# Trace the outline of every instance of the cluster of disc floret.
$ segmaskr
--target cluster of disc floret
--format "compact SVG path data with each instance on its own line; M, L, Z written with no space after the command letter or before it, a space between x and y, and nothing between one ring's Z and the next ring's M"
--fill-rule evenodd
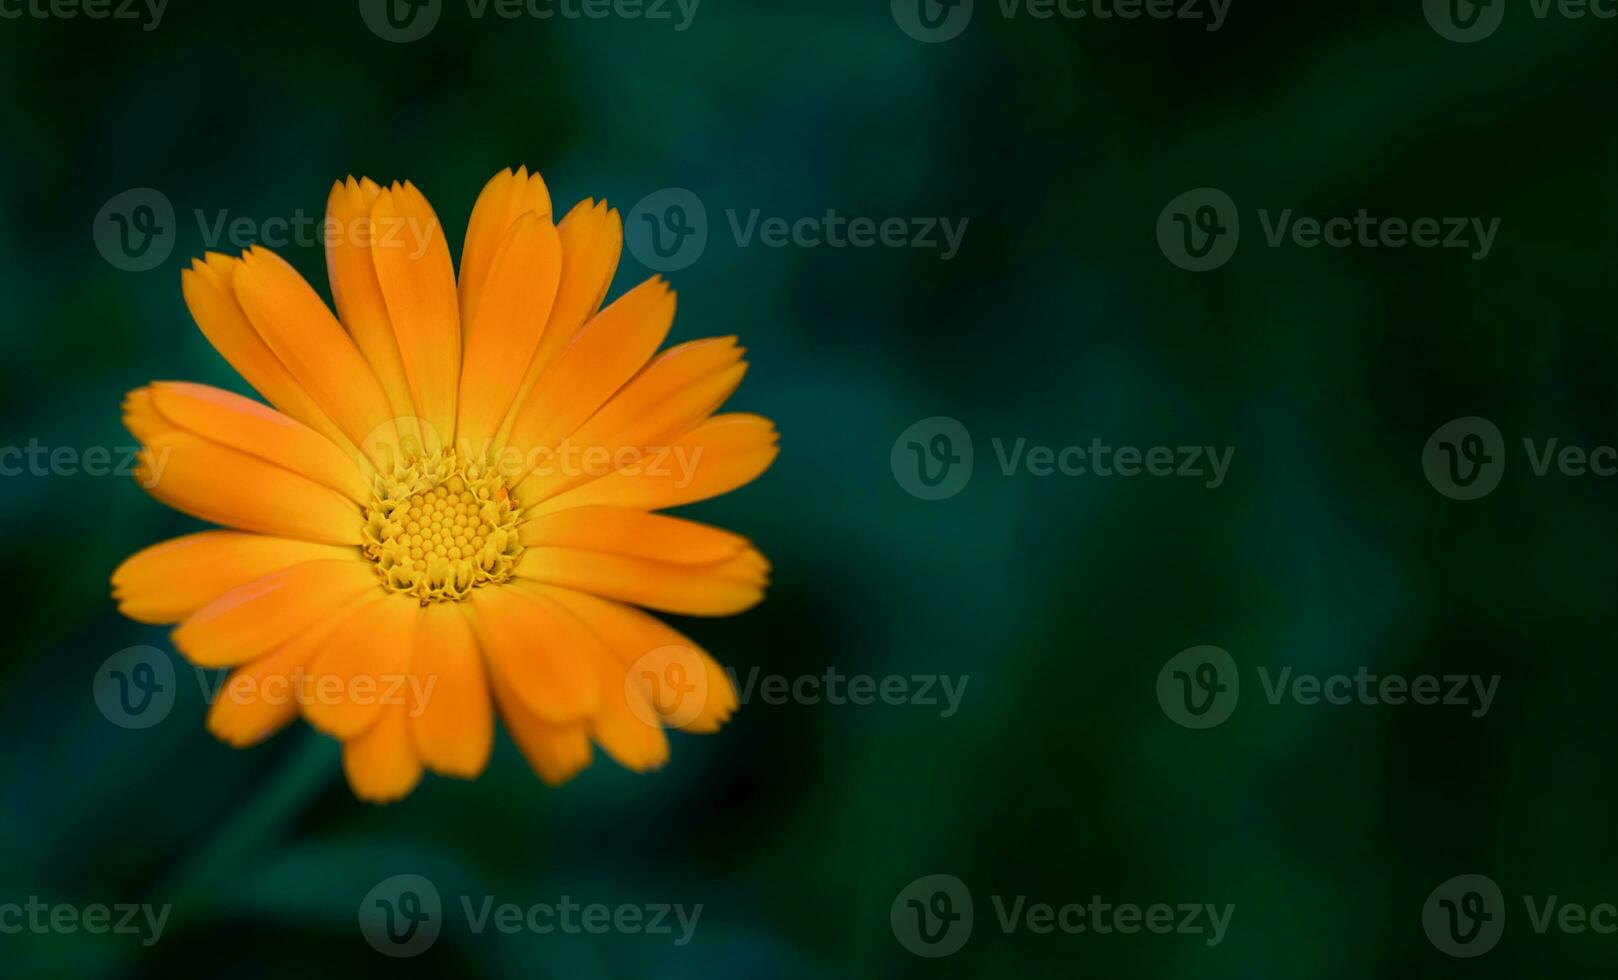
M365 513L363 553L373 561L386 588L427 602L461 600L477 587L509 580L522 551L518 530L520 515L501 475L492 467L461 460L454 450L445 450L413 458L374 478L375 495Z

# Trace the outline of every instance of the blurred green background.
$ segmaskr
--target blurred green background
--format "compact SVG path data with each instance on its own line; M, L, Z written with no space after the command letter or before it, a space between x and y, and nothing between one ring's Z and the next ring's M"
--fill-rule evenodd
M459 241L478 189L497 169L524 164L543 172L559 208L600 195L624 212L663 188L689 188L707 210L707 248L669 277L681 294L674 340L736 332L754 367L732 406L776 419L784 453L764 479L693 511L754 538L776 566L770 598L740 618L679 624L740 674L970 677L957 713L921 705L745 704L718 737L677 737L666 769L637 777L602 759L561 790L541 785L503 735L487 775L470 784L429 777L409 800L383 809L355 802L342 779L336 745L298 724L252 751L226 749L204 731L204 692L161 630L123 620L108 599L107 574L139 547L195 528L123 478L25 474L3 477L9 642L0 669L0 902L172 904L162 940L25 931L0 936L0 975L177 977L411 974L492 977L838 977L982 975L1159 977L1589 976L1618 959L1618 937L1534 930L1522 899L1618 903L1613 829L1615 503L1610 478L1533 475L1521 440L1618 443L1613 92L1618 21L1546 16L1514 2L1494 35L1466 45L1439 36L1416 0L1363 6L1234 2L1217 32L1204 20L1037 17L983 0L957 38L922 44L885 0L786 5L703 0L690 20L503 17L451 0L427 36L398 43L369 29L356 2L169 4L160 21L68 18L0 2L0 446L125 447L120 397L155 377L242 387L188 319L177 275L219 218L318 218L336 176L416 181ZM1500 218L1493 250L1268 247L1258 213ZM692 942L647 935L474 934L459 906L497 903L703 904ZM1492 707L1270 704L1256 671L1499 677ZM1233 446L1227 480L1003 474L993 445ZM1226 936L1005 932L993 902L1083 903L1233 904ZM743 245L729 225L759 215L968 220L960 250ZM404 872L430 878L445 904L441 937L420 957L388 961L368 946L356 918L368 891ZM1155 234L1165 204L1202 186L1223 189L1241 211L1241 247L1222 269L1192 274L1167 261ZM1469 415L1497 424L1509 459L1497 490L1477 501L1450 500L1423 477L1422 449L1439 425ZM1205 643L1230 651L1244 686L1228 722L1199 732L1168 718L1154 691L1168 658ZM143 731L111 724L91 695L100 664L139 643L168 650L178 673L171 715ZM1503 889L1504 939L1484 956L1452 960L1424 932L1423 906L1441 882L1474 872ZM943 501L909 494L889 458L906 428L935 415L959 420L976 450L971 482ZM951 874L974 896L974 929L953 956L915 956L889 918L913 881ZM173 251L148 271L128 271L97 249L98 213L132 188L155 189L175 210ZM326 292L322 251L312 242L279 250ZM626 250L614 294L650 273Z

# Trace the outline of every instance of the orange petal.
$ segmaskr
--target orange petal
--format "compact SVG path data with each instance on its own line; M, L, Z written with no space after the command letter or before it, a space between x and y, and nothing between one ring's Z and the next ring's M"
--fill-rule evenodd
M520 528L521 543L526 547L564 547L615 554L674 564L711 565L729 560L749 547L750 543L742 536L688 520L624 508L584 507L542 515L526 522Z
M662 392L681 372L674 370L658 370L660 362L653 362L551 454L522 460L534 467L517 485L518 498L529 506L610 473L620 466L631 471L681 463L670 450L670 444L706 419L735 391L747 369L745 363L730 364L673 390ZM602 470L567 463L592 457L612 462Z
M473 310L482 297L497 256L506 241L513 226L521 216L530 213L547 217L553 211L548 189L538 173L531 174L523 167L514 173L509 168L495 175L486 185L474 206L462 252L458 285L462 325L469 326L474 321Z
M491 672L491 686L502 718L510 734L536 774L549 785L561 785L590 763L592 754L589 738L583 722L554 726L536 717L525 705L515 689L495 672Z
M338 626L309 662L309 685L303 705L304 716L315 727L341 740L352 739L373 726L385 707L407 706L412 655L421 618L421 607L414 598L379 592L379 597L353 612Z
M392 802L408 796L420 781L423 769L410 738L407 708L402 704L391 704L384 707L374 725L364 733L344 743L343 750L344 770L351 788L357 798L376 803Z
M471 600L479 639L488 659L491 674L516 694L528 711L547 724L560 725L584 719L595 707L599 696L596 672L575 647L573 637L558 620L558 613L547 603L506 586L474 590Z
M350 178L335 183L328 201L327 263L329 280L339 318L374 371L383 388L402 440L413 450L418 449L421 436L406 374L373 262L372 250L380 237L370 215L381 188L371 180Z
M354 446L289 371L258 333L238 301L234 287L234 278L241 265L241 260L210 252L204 260L193 260L192 268L182 271L182 292L193 318L209 342L255 390L280 411L325 435L345 450Z
M372 488L356 462L328 439L303 424L250 399L211 386L179 382L154 382L151 386L152 407L171 424L222 445L275 464L339 492L362 506L371 500Z
M298 540L224 531L208 531L179 537L147 548L126 559L112 575L113 594L123 615L145 623L177 623L226 592L280 570L312 560L351 560L355 555L351 548Z
M204 667L237 666L272 650L372 589L381 595L373 565L356 555L353 559L314 561L292 566L230 590L191 615L171 636L176 646L191 662Z
M608 207L605 201L598 202L588 199L576 205L559 224L564 256L561 283L548 326L557 326L556 333L570 340L580 327L600 310L617 268L622 248L622 223L617 211ZM552 340L553 344L566 343Z
M525 550L515 572L519 577L673 613L697 616L721 616L741 612L761 602L769 568L762 555L750 548L730 560L712 565L679 565L573 548L537 547Z
M143 443L149 443L153 438L173 430L174 424L157 412L153 402L151 389L147 386L127 392L122 405L122 420L127 430Z
M593 738L619 764L632 771L641 772L660 767L668 758L668 742L658 718L641 687L626 683L627 670L584 623L561 607L553 605L561 622L572 637L570 648L586 659L596 672L601 693L596 710L590 716L589 729Z
M605 419L624 426L635 418L653 411L663 402L740 363L745 351L737 345L735 336L720 336L688 341L663 350L591 419L592 423Z
M415 680L413 691L421 696L410 712L412 740L418 755L431 770L449 776L472 779L484 771L493 746L493 710L482 657L473 630L462 612L449 603L432 603L423 609L411 667Z
M542 373L577 334L580 327L600 310L618 265L622 246L622 226L618 212L587 198L574 207L558 226L562 250L562 270L557 296L539 343L529 363L502 429L502 436L508 435L518 410L526 401Z
M270 736L297 717L307 664L334 628L361 604L370 600L368 596L339 609L315 626L300 633L271 652L233 670L219 692L208 713L207 728L216 737L237 748L253 745Z
M562 261L561 240L548 217L529 212L516 220L486 274L481 297L465 330L465 357L458 403L457 445L466 447L474 459L489 459L492 441L513 400L555 299Z
M731 678L701 647L657 618L632 607L579 592L547 586L531 586L571 613L598 637L628 675L628 684L639 688L644 698L666 725L695 733L712 733L733 714L739 702ZM633 712L637 704L628 701Z
M543 501L530 509L530 517L580 506L607 506L657 510L704 500L728 492L754 480L772 463L778 453L777 434L769 420L752 414L734 413L713 417L666 447L659 447L664 459L648 458L634 469L603 476Z
M603 649L592 657L599 670L603 687L610 692L591 719L590 728L592 737L621 766L636 773L659 769L669 758L669 742L647 695L638 684L626 684L627 670Z
M382 386L358 348L308 283L283 258L257 245L245 254L234 278L235 293L252 324L288 370L346 436L378 462L382 461L381 447L398 444L393 414Z
M657 768L668 760L668 737L663 735L663 727L641 687L628 681L625 667L580 619L561 605L551 602L543 589L518 581L512 587L551 611L567 640L568 649L592 667L601 695L589 719L589 733L621 766L639 773Z
M455 406L461 363L461 328L455 277L443 228L428 202L412 184L395 184L379 193L371 214L380 241L372 250L373 262L395 335L414 404L423 423L423 438L429 450L452 443L456 413Z
M360 507L338 492L274 464L184 432L176 431L155 437L139 454L135 477L142 487L163 503L207 521L247 531L328 543L359 545L362 541Z
M554 446L580 426L649 360L670 330L675 312L675 297L664 282L654 277L622 296L585 325L571 345L550 365L515 418L509 442L522 451Z

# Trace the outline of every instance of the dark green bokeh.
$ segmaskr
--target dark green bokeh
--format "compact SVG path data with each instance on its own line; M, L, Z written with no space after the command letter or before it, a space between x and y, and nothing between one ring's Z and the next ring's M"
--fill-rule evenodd
M3 477L11 648L0 670L0 901L174 903L164 939L0 934L0 975L265 976L399 972L567 978L948 975L1275 976L1589 976L1618 957L1618 937L1534 933L1520 896L1618 902L1612 834L1614 508L1609 479L1532 475L1521 439L1618 443L1612 98L1618 22L1535 17L1515 2L1495 37L1465 46L1438 37L1415 0L1370 7L1235 2L1220 32L1194 22L1006 18L987 0L959 39L922 45L899 30L886 0L779 6L706 0L685 32L665 22L475 18L456 0L426 39L395 45L368 31L353 3L209 4L176 0L160 22L0 19L0 398L3 446L122 447L121 395L155 377L242 387L188 320L177 271L207 247L195 218L318 216L334 176L415 180L458 240L479 187L497 169L524 163L543 172L559 206L601 195L624 211L660 187L689 187L707 204L711 238L700 261L669 276L681 295L674 340L736 332L754 366L732 406L776 419L785 451L757 484L693 510L755 539L776 567L768 601L736 619L681 623L737 673L970 676L962 709L748 703L718 737L679 737L663 772L635 777L602 760L560 791L541 785L504 738L481 781L427 780L407 802L379 809L352 800L333 744L299 725L249 752L224 748L203 731L204 697L183 662L173 715L144 732L110 725L90 696L95 670L114 651L168 637L116 615L105 578L133 550L195 527L120 478ZM691 945L646 936L472 935L458 896L501 902L703 903ZM1255 670L1500 675L1493 709L1268 704ZM990 896L1041 902L1234 903L1229 935L1215 948L1194 936L1002 933ZM993 439L1049 445L1235 446L1227 481L1002 476ZM1259 209L1313 214L1500 218L1493 250L1265 247ZM817 216L969 218L963 250L738 247L724 215ZM431 877L450 910L442 939L424 956L390 963L361 939L356 910L374 884L405 871ZM1166 262L1153 231L1167 201L1204 185L1224 189L1242 209L1242 246L1228 266L1196 276ZM1166 659L1201 643L1225 647L1242 667L1241 707L1218 729L1191 732L1165 718L1153 690ZM1465 872L1490 875L1507 895L1505 939L1481 959L1449 960L1423 934L1421 907L1438 883ZM1446 499L1422 476L1421 449L1439 424L1476 414L1500 426L1511 458L1498 490L1474 503ZM978 452L973 482L948 501L918 501L894 479L889 449L912 422L941 414L964 422ZM948 959L915 958L894 937L888 908L913 879L957 875L977 900L972 939ZM149 273L116 269L97 252L91 224L115 194L156 188L180 215L174 254ZM308 246L281 251L325 292L323 256ZM615 293L648 273L626 253Z

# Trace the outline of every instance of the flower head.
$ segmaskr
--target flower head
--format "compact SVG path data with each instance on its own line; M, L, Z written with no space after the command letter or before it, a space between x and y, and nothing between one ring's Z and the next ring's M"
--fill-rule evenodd
M457 276L437 216L414 186L349 179L333 186L325 229L334 314L287 262L261 247L236 258L211 253L182 274L185 302L209 342L270 405L205 385L159 381L128 394L123 418L143 446L136 478L162 503L225 528L192 534L137 552L111 578L121 612L144 623L175 623L174 645L197 666L232 669L207 719L211 732L237 747L257 743L299 716L343 742L344 767L356 795L381 802L409 794L425 770L471 779L487 765L496 710L537 774L555 785L590 762L593 742L629 769L655 768L668 757L664 727L711 733L735 710L735 690L711 657L644 609L701 616L737 613L761 601L769 565L744 537L656 511L721 495L758 477L777 455L774 425L755 414L714 414L740 383L746 365L733 337L695 341L658 352L674 320L674 293L654 276L603 307L623 243L619 213L588 199L554 222L549 194L539 175L507 170L488 183L474 208Z

